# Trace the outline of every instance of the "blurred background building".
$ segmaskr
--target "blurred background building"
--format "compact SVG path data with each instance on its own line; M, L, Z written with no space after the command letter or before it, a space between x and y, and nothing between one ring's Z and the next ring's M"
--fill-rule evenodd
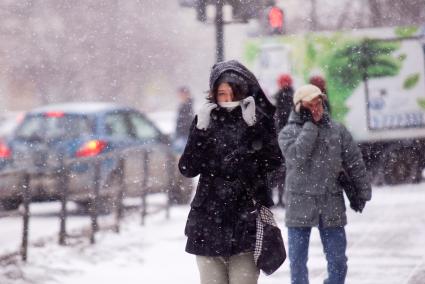
M104 0L77 0L73 1L57 0L36 1L32 0L13 1L9 0L0 0L0 97L2 110L21 110L48 103L67 101L113 101L134 106L146 111L161 109L174 110L177 104L176 88L181 85L189 85L198 101L204 96L208 86L209 67L215 62L215 47L214 26L196 21L195 9L182 9L177 0L162 1L158 0ZM377 26L392 26L425 23L425 0L406 0L402 1L380 0L333 1L329 0L280 0L275 3L285 11L285 33L297 33L309 30L325 30L348 29ZM238 58L242 49L242 42L248 35L256 33L255 20L254 23L228 25L225 29L225 58Z

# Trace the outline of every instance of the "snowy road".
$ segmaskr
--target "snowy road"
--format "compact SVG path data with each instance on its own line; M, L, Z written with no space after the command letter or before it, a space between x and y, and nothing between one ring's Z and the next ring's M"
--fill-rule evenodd
M0 270L0 284L55 283L67 284L118 283L199 283L197 270L194 257L184 252L185 238L182 231L189 208L184 206L172 208L170 220L165 220L163 212L149 217L144 227L140 227L140 218L138 214L129 215L124 222L122 234L118 235L111 232L100 232L96 246L89 246L86 241L77 242L67 247L58 247L55 242L30 248L30 260L26 265L19 262L2 263ZM349 268L346 284L366 283L375 284L414 284L425 283L425 184L394 187L382 187L374 190L373 201L368 204L365 212L361 215L349 211L349 225L347 225ZM326 274L324 259L317 230L312 233L309 265L311 283L321 283ZM261 274L259 282L266 284L289 283L288 262L283 265L274 275L267 277ZM280 224L283 225L284 211L276 208L275 213ZM283 227L285 239L287 233Z

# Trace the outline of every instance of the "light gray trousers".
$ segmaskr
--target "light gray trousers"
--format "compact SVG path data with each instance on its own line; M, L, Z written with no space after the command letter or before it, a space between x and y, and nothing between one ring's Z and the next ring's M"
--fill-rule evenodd
M259 274L259 270L255 265L253 253L243 253L227 257L216 257L196 256L197 263L200 275L201 284L257 284Z

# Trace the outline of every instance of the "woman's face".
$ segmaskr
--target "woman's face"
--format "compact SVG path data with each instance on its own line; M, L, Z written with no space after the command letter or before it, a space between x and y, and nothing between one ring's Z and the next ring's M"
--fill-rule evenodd
M221 83L218 88L217 93L217 102L232 102L234 98L233 90L232 90L231 86L227 83Z

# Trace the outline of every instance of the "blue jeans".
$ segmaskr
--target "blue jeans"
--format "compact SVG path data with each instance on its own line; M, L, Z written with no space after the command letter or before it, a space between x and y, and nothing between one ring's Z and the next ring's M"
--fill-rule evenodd
M323 282L326 284L343 284L347 273L347 258L345 254L347 245L345 231L344 227L338 227L324 228L319 225L319 232L327 262L328 278ZM290 262L291 284L309 284L307 266L309 242L311 230L311 227L288 227L288 254Z

